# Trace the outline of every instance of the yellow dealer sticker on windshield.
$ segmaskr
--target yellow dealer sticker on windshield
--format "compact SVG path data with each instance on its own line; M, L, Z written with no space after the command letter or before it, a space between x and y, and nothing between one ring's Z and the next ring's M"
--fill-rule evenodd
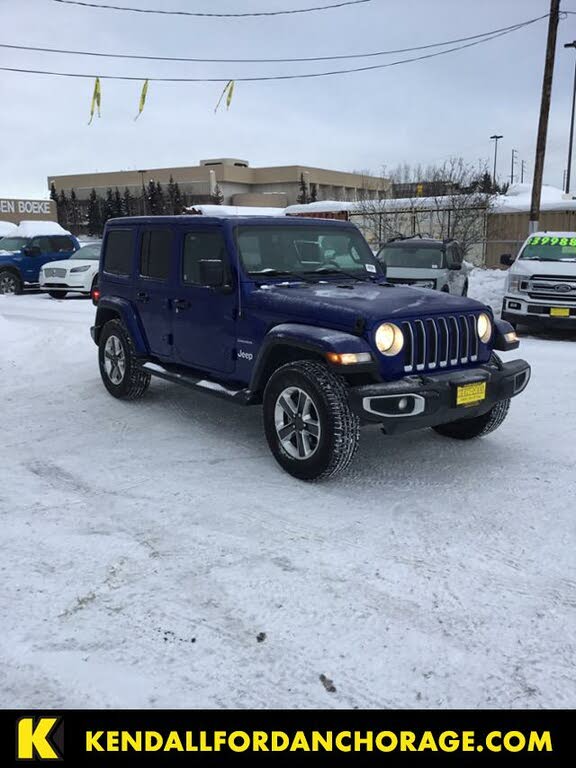
M486 382L477 382L457 387L457 406L475 404L485 399L486 395Z

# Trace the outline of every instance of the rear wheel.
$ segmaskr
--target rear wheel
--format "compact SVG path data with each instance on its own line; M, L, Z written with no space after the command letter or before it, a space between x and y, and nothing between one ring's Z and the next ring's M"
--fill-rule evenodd
M496 430L504 421L508 413L510 405L510 398L497 403L486 413L480 416L455 421L433 427L434 431L443 436L461 440L466 440L484 436ZM502 366L502 362L498 355L492 352L491 362L494 366L499 368Z
M272 453L282 468L296 478L309 481L325 479L342 471L348 467L356 452L359 438L359 419L350 409L344 380L332 372L322 362L303 360L287 364L277 370L270 379L264 393L264 422L266 437Z
M23 288L21 279L17 274L9 270L2 270L0 273L0 294L5 295L18 295L22 293Z
M48 291L48 295L53 298L56 299L63 299L67 295L67 291Z
M134 400L142 397L150 384L150 374L143 370L137 360L133 343L130 336L122 322L118 320L110 320L102 330L99 342L99 363L102 380L108 391L115 397L121 399Z

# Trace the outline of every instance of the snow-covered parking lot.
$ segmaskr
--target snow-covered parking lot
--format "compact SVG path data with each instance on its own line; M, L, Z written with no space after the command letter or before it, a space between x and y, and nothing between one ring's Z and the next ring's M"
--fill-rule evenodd
M430 431L387 439L377 429L363 430L360 452L350 472L329 483L308 486L281 472L264 442L260 409L246 409L156 380L141 403L116 402L102 387L89 330L95 311L90 301L33 295L0 298L0 461L1 569L0 704L5 707L576 707L576 343L557 337L525 338L518 354L533 363L533 380L500 430L481 441L451 442ZM498 274L471 280L471 293L499 302L501 280ZM336 691L328 691L320 676L331 679Z

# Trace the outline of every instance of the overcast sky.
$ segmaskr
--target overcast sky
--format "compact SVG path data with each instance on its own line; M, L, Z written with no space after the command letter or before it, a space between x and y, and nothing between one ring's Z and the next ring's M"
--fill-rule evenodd
M475 163L492 159L491 134L501 133L498 169L501 179L510 174L510 152L515 147L532 174L547 27L547 20L477 47L429 60L376 71L307 80L238 84L230 110L213 111L222 87L217 84L151 84L143 117L134 123L141 84L102 81L102 118L87 126L93 81L0 72L0 196L44 196L47 175L197 164L201 158L229 156L247 159L253 166L300 164L343 170L378 170L402 163L439 163L452 154ZM546 14L550 0L374 0L363 5L310 14L249 19L197 19L90 9L43 0L0 0L0 43L157 55L224 58L334 55L407 47L475 34ZM334 68L334 62L299 64L198 64L111 60L0 50L0 66L49 69L105 75L238 77L242 75L320 71ZM562 46L576 37L576 14L560 23L544 182L560 186L566 158L575 52ZM147 8L242 12L330 4L328 0L124 0L115 4ZM388 61L399 57L337 62L337 68ZM563 0L563 8L576 10L576 0Z

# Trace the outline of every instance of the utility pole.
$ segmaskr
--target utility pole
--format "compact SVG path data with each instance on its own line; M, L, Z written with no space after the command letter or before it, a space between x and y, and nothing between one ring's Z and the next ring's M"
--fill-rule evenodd
M496 189L496 180L497 158L497 151L498 143L499 139L503 138L503 135L495 135L490 136L490 139L495 141L494 152L494 160L493 181L493 185Z
M523 160L521 162L521 178L520 180L522 184L524 182L524 178L526 166L526 162L527 161Z
M576 98L576 65L575 68L572 104L570 129L569 138L568 157L566 175L566 182L564 190L567 195L570 191L571 175L572 153L573 141ZM571 43L564 44L564 48L572 48L576 49L576 40Z
M511 154L511 165L510 184L512 185L514 182L514 174L516 163L518 151L516 149L512 149Z
M545 61L542 90L540 114L537 139L529 227L529 234L538 231L540 211L541 193L545 155L553 75L559 13L560 0L551 0Z

